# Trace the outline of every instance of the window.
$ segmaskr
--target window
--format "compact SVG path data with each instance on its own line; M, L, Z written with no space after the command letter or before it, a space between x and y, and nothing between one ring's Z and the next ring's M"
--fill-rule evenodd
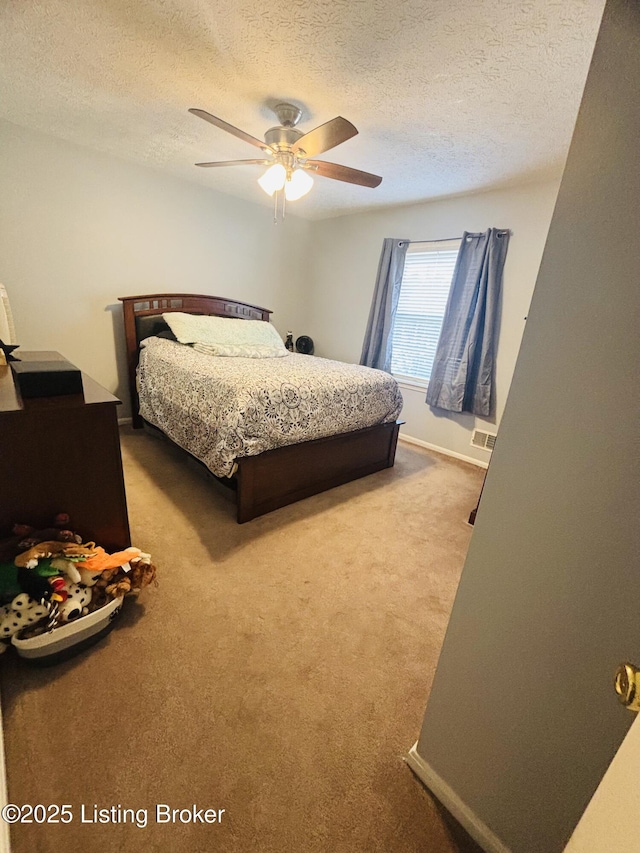
M392 339L392 373L401 379L416 379L424 383L430 378L437 345L461 240L417 243L410 245L407 252Z

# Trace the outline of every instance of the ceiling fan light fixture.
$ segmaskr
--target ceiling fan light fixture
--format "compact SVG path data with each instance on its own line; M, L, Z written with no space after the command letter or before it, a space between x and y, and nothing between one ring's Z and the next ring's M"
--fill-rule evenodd
M259 185L268 195L273 196L274 192L281 190L285 184L286 178L286 171L283 165L276 163L268 168L264 174L258 180Z
M360 186L374 188L381 183L382 177L364 171L321 160L312 159L341 144L356 135L358 131L353 124L342 117L338 116L305 133L296 128L301 116L301 108L295 105L283 102L276 105L274 109L280 123L266 132L263 141L200 108L191 108L189 112L218 128L260 149L262 157L242 160L196 163L201 167L220 167L240 165L265 165L270 167L258 180L259 185L274 201L274 221L277 221L277 210L280 202L283 218L287 201L295 201L308 193L313 185L313 180L306 170L311 170L322 177Z
M310 190L313 184L313 178L304 170L299 168L294 170L290 178L284 185L285 198L289 201L295 201L307 194Z

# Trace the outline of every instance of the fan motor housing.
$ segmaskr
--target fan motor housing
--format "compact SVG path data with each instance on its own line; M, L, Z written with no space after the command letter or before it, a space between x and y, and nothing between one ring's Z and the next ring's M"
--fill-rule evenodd
M298 123L302 115L302 112L300 108L293 104L282 102L275 106L273 110L282 126L287 127L293 127Z
M265 142L271 147L279 149L285 149L291 146L303 135L301 131L293 128L281 127L274 127L265 132Z

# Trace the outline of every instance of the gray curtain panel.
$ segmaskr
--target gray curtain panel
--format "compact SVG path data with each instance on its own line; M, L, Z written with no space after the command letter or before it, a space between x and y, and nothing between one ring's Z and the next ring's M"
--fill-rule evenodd
M494 382L497 312L502 284L503 269L510 235L510 231L491 228L485 234L464 232L455 268L453 278L426 398L426 402L433 407L455 412L469 412L482 416L490 416L495 412Z
M384 238L370 313L361 356L360 364L390 372L392 352L392 332L395 319L406 254L409 241L392 238Z

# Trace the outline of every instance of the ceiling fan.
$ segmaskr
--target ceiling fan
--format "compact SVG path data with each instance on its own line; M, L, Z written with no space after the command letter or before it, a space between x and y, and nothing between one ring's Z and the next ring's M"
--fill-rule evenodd
M344 142L358 133L354 125L342 117L337 117L306 133L295 128L302 115L300 108L288 103L280 103L273 109L281 125L270 129L265 133L264 142L217 117L201 109L190 108L189 112L260 149L263 157L255 159L201 163L194 164L200 167L216 167L240 165L265 165L269 167L258 181L264 191L273 196L281 190L286 200L293 201L305 195L311 188L313 180L309 173L361 186L375 188L381 183L382 178L373 174L338 164L312 159Z

